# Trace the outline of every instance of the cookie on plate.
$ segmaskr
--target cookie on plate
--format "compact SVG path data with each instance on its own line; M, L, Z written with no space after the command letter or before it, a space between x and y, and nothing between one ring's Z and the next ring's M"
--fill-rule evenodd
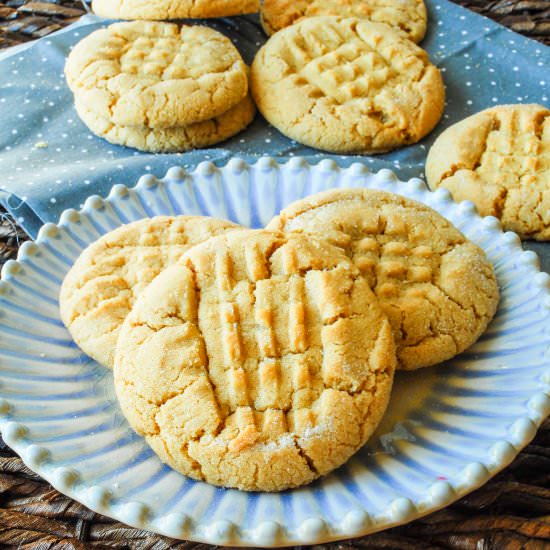
M243 100L248 93L248 69L237 50L228 38L213 29L202 26L181 26L171 23L137 21L113 24L106 28L95 31L78 43L69 55L65 68L65 74L70 88L87 109L119 126L133 126L157 129L188 125L212 119L223 114Z
M379 153L417 142L433 129L443 113L445 93L440 71L430 63L427 53L412 42L402 33L382 24L362 19L324 16L307 18L276 33L258 52L251 68L251 88L253 97L260 111L269 122L288 137L309 146L338 153Z
M61 317L74 340L86 354L111 369L114 362L114 351L120 327L141 291L165 268L176 263L189 248L212 237L240 227L227 221L198 216L161 216L136 221L109 232L84 250L68 273L63 282L60 294L60 307Z
M457 201L470 200L476 205L481 215L491 215L501 219L504 229L514 231L525 239L550 240L550 110L540 105L528 104L496 106L473 115L451 126L441 134L430 149L426 165L426 173L429 186L433 189L446 187Z
M291 204L268 224L267 229L318 233L343 249L359 269L375 293L392 326L397 348L398 368L409 370L430 366L451 358L473 344L485 330L498 307L499 293L492 266L481 249L467 239L447 220L427 206L394 194L372 189L328 190Z
M224 17L258 12L260 8L260 0L157 0L153 1L133 0L94 0L92 4L93 11L98 15L113 19L124 19L133 20L137 19L152 20Z
M420 42L426 33L427 23L427 11L423 0L402 0L398 2L389 2L385 0L264 0L261 9L261 22L266 33L270 35L307 17L328 15L365 18L373 21L387 24L392 27L403 31L413 42Z
M133 428L149 443L162 460L185 475L217 485L248 490L275 491L302 485L338 467L366 442L383 415L390 395L395 365L395 352L391 329L366 281L344 253L326 242L310 236L247 230L231 232L190 249L178 264L164 271L141 295L123 325L117 347L115 366L115 387L122 410Z
M85 106L75 96L75 106L80 118L94 134L114 144L135 148L143 151L155 153L169 153L182 152L197 148L209 147L230 138L244 129L252 122L255 114L255 107L249 95L242 101L228 111L213 119L184 126L155 129L140 127L119 126L97 115Z

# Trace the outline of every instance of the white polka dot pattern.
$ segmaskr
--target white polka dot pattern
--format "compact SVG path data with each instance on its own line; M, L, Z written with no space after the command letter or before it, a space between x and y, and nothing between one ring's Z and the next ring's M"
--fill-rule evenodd
M16 218L35 234L40 224L36 216L51 222L66 208L77 206L91 192L107 193L113 183L129 183L148 170L161 175L172 165L191 167L203 160L222 161L235 154L252 159L262 154L287 157L302 155L314 162L324 155L288 140L258 117L246 132L211 150L173 155L150 155L111 145L89 133L77 117L63 75L64 60L71 47L83 37L102 25L96 17L86 16L77 25L0 60L1 88L0 101L0 169L5 176L0 180L0 188L15 195L7 203ZM447 89L447 103L444 117L436 129L419 144L381 157L359 157L373 169L388 168L398 170L402 178L422 176L427 149L443 129L468 115L495 104L520 102L548 104L549 86L545 75L550 67L549 49L445 0L427 0L429 19L429 32L421 44L429 53L432 61L442 70ZM219 20L208 23L231 37L248 64L266 39L256 16L246 16L227 21ZM358 158L333 156L343 166ZM31 208L18 205L24 195Z

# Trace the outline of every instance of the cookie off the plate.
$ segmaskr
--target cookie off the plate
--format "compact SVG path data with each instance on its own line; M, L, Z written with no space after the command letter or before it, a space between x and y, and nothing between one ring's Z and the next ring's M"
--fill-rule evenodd
M142 20L160 20L169 19L202 18L225 17L258 12L260 7L260 0L157 0L153 1L133 0L93 0L92 8L95 13L104 17L115 19Z
M403 0L392 2L385 0L264 0L261 9L261 19L262 25L267 34L270 35L307 17L320 16L326 15L364 18L376 22L384 23L403 32L414 42L420 42L426 33L427 23L427 11L423 0Z
M523 239L550 240L550 110L542 105L530 104L513 104L496 106L475 114L447 128L434 143L429 152L426 164L426 173L429 186L433 189L440 187L448 189L456 201L471 200L483 216L491 215L500 219L505 229L518 233Z
M65 73L69 87L89 110L117 125L144 127L156 129L187 125L211 119L226 112L244 99L248 91L248 69L238 51L228 38L211 28L198 25L193 26L162 22L136 21L117 23L93 32L78 43L71 52L66 62Z
M288 137L308 146L337 153L375 154L385 152L417 142L434 128L443 113L445 90L440 72L430 61L427 53L407 38L405 34L384 24L357 18L322 16L307 18L274 34L258 52L251 67L251 92L259 110L267 121Z

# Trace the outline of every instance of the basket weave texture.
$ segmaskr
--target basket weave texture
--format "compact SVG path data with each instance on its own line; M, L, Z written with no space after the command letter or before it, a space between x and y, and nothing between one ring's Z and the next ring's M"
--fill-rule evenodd
M332 549L361 548L376 550L550 550L550 420L539 429L536 438L509 467L483 487L450 507L402 527L351 541L315 547ZM76 550L95 549L163 550L168 548L185 549L208 549L207 545L173 540L129 527L97 514L54 490L51 486L25 467L20 459L0 440L0 549ZM0 0L0 49L47 35L74 21L86 11L83 2L67 0ZM461 0L457 3L481 13L522 34L550 45L550 0ZM0 266L16 256L19 246L28 238L9 216L0 212Z
M0 48L6 47L44 36L69 24L85 13L88 2L76 0L44 0L40 1L18 0L0 0ZM482 14L520 33L546 44L550 44L550 0L459 0L455 2Z

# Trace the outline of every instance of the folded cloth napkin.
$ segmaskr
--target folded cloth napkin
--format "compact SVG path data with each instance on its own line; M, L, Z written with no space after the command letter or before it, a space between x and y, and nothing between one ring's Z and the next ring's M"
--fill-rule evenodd
M90 133L75 113L72 95L65 82L63 71L65 59L72 46L88 34L109 22L88 14L66 29L0 57L0 201L33 237L44 222L56 222L64 208L79 208L87 196L94 194L106 195L114 184L121 183L131 186L146 172L161 177L171 167L176 165L191 169L205 159L222 164L235 155L251 161L267 153L283 161L300 154L312 163L327 156L343 166L360 160L373 170L390 167L402 179L422 176L427 151L435 139L445 128L468 115L495 104L523 102L548 103L550 48L516 34L485 18L445 0L427 0L429 15L429 30L421 46L428 50L432 61L441 68L447 88L447 103L444 117L434 132L418 144L381 156L348 156L328 155L293 142L268 125L260 115L246 131L215 148L180 154L154 155L112 145ZM249 64L266 39L256 15L200 22L212 26L231 38Z

